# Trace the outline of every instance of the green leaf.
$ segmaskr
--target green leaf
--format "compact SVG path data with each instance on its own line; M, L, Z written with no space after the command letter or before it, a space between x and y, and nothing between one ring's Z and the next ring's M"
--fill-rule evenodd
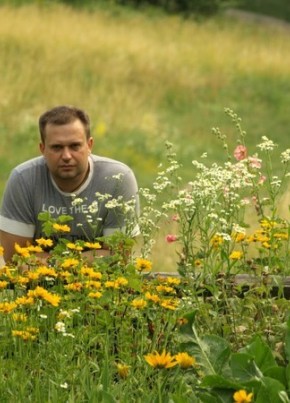
M285 389L283 385L278 381L274 379L266 377L264 377L261 386L258 391L256 395L255 397L254 395L255 401L255 403L288 403L289 399L285 391Z
M258 336L256 336L251 344L250 344L240 351L245 352L251 355L253 358L256 364L263 373L269 368L271 368L277 365L272 352L269 346Z
M218 388L229 389L238 390L243 388L243 384L237 381L230 379L227 378L220 375L207 375L209 376L205 376L201 383L201 386L204 387Z
M192 327L195 335L191 337L192 341L186 343L182 343L181 347L185 348L185 350L190 352L195 358L198 365L202 368L206 375L213 374L221 373L228 365L228 361L230 354L230 349L229 345L226 340L218 336L214 335L206 335L199 339L194 327Z
M268 368L265 372L264 370L264 375L267 377L275 379L285 386L287 388L288 386L286 372L286 368L284 367L275 366L275 367Z
M194 310L189 312L184 315L183 314L183 319L185 319L185 323L181 326L180 327L180 333L183 335L192 336L194 337L193 327L195 316L197 312L197 309Z
M285 339L285 352L287 360L290 361L290 315L287 321L287 329Z
M257 366L252 356L248 354L244 353L233 353L231 356L230 362L230 366L232 371L233 377L240 380L241 381L245 381L250 380L253 378L261 378L263 375Z

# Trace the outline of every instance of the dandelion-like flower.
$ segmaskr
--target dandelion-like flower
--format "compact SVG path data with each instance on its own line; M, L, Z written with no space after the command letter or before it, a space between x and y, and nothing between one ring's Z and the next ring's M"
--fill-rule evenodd
M53 224L53 229L54 229L59 232L70 232L70 227L67 225L63 225L56 223Z
M242 258L243 254L241 251L234 251L230 254L229 258L232 260L240 260Z
M235 392L233 396L234 400L235 403L248 403L252 402L253 393L249 393L249 394L244 390L242 389L236 392Z
M152 267L152 262L146 259L142 258L136 258L135 266L137 270L141 272L144 271L151 271Z
M117 363L117 367L118 375L121 377L119 378L126 379L128 377L130 366L126 365L127 364Z
M181 368L185 369L191 367L196 364L196 362L195 358L191 356L186 352L181 352L175 355L175 359L180 366Z
M141 298L138 298L134 299L131 303L131 305L136 309L142 309L146 307L147 305L147 301Z
M154 368L159 369L165 368L167 369L173 367L177 365L177 361L176 361L174 356L172 356L168 351L168 354L165 350L160 354L155 351L154 353L150 353L144 356L145 359L148 364Z

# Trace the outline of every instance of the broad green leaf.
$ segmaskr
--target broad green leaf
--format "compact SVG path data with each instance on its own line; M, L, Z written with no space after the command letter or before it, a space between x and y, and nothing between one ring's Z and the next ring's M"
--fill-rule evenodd
M243 352L250 354L253 358L256 364L263 373L269 368L271 368L278 365L277 364L271 350L269 346L261 339L262 338L258 336L254 338L253 342L240 351Z
M193 325L192 330L193 328L194 336L191 337L191 341L186 343L181 344L182 347L186 347L185 350L190 352L194 356L196 360L198 365L202 368L206 375L220 373L227 368L230 354L230 349L229 345L226 340L218 336L212 335L206 335L201 338L199 338Z
M231 356L230 362L230 366L232 371L233 377L241 381L246 381L255 378L261 378L263 375L255 363L255 362L251 355L244 353L233 353Z
M260 387L255 397L255 395L254 394L255 403L288 403L289 399L286 393L285 394L285 389L283 385L281 383L274 379L266 377L264 377Z
M285 386L286 387L288 387L286 372L286 368L284 367L275 366L270 368L269 368L265 371L264 372L264 376L275 379Z
M209 376L205 376L201 383L201 386L204 387L218 388L229 389L238 390L243 388L243 384L239 382L232 379L229 379L220 375L207 375Z

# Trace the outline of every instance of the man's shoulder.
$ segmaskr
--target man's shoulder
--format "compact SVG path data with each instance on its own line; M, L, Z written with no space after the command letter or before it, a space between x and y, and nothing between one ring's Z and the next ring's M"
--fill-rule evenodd
M45 165L45 161L43 157L41 156L33 158L21 163L14 168L13 171L19 173L23 173L26 171L28 171L36 169L40 167L44 167Z
M113 171L114 172L127 172L132 170L129 166L122 162L108 157L100 156L93 154L95 155L91 155L91 157L95 167L99 168L103 167L104 169Z

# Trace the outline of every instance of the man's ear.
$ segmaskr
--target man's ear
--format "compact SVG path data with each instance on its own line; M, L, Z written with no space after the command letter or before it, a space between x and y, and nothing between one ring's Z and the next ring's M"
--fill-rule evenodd
M39 145L39 149L42 154L44 153L44 149L45 147L44 143L40 142Z

